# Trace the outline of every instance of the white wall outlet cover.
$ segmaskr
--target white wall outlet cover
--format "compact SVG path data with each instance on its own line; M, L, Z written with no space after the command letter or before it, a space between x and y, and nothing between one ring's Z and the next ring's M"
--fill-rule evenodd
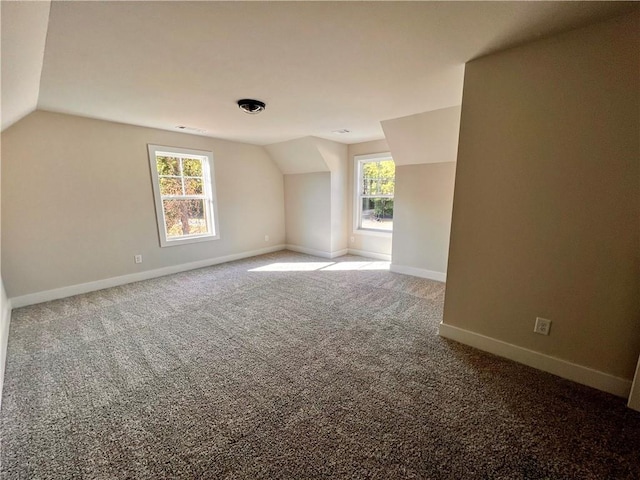
M142 255L135 255L134 258L135 263L138 264L142 263Z
M551 324L551 320L545 319L537 316L534 328L534 332L540 334L545 335L549 335L550 331Z

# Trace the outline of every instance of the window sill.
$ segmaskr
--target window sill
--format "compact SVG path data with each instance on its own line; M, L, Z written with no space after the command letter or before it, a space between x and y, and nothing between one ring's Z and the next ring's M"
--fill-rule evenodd
M195 236L193 237L170 240L161 239L161 247L169 247L188 244L196 243L215 240L220 239L219 235L203 235L199 236Z
M385 230L363 229L357 229L353 231L353 235L369 236L378 237L383 237L391 238L393 233L392 231Z

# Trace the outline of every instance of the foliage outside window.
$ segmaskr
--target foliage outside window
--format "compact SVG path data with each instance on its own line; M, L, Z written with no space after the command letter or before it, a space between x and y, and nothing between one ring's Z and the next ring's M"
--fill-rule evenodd
M395 164L390 154L356 157L357 172L356 227L361 230L369 230L390 232L393 228L393 218L395 183Z
M213 160L211 152L173 148L153 145L149 145L149 157L153 180L153 186L156 205L156 212L161 246L166 246L217 239L217 220L215 212L213 173Z

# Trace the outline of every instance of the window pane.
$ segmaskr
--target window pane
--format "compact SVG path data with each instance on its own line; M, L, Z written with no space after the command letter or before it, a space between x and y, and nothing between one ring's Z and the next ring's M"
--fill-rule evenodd
M185 158L183 161L183 176L189 176L202 177L202 161L198 159L189 158Z
M187 178L189 179L185 179L185 191L187 195L199 195L203 194L203 183L201 179Z
M159 179L161 195L182 195L182 181L178 178L172 178L160 177Z
M395 192L395 177L387 177L385 178L381 178L379 183L380 193L386 195L393 195Z
M362 187L362 195L390 195L394 194L395 186L395 163L391 160L386 160L377 162L366 162L362 164L362 171L361 175Z
M394 203L393 199L385 198L362 198L361 217L361 228L366 229L386 230L390 232L393 228L393 209Z
M362 191L363 195L374 195L380 193L378 189L378 183L376 178L372 177L365 176L362 180Z
M159 175L169 175L180 176L179 159L175 157L165 156L156 156L157 171Z
M203 199L186 200L176 199L162 200L165 217L165 227L168 238L178 238L182 236L208 233L209 230L207 226L208 220L205 213L205 204Z

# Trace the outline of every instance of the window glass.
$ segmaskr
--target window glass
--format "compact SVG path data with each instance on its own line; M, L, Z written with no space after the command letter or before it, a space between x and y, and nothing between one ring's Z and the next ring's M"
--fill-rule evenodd
M362 230L373 230L390 232L393 228L393 218L395 183L395 165L392 158L387 155L377 155L372 158L356 158L357 176L357 198L355 204L357 208L356 213L356 228Z
M217 219L215 213L215 186L213 180L213 158L211 152L208 152L149 145L149 157L152 168L153 186L156 203L156 212L161 246L167 246L219 238L217 234Z

